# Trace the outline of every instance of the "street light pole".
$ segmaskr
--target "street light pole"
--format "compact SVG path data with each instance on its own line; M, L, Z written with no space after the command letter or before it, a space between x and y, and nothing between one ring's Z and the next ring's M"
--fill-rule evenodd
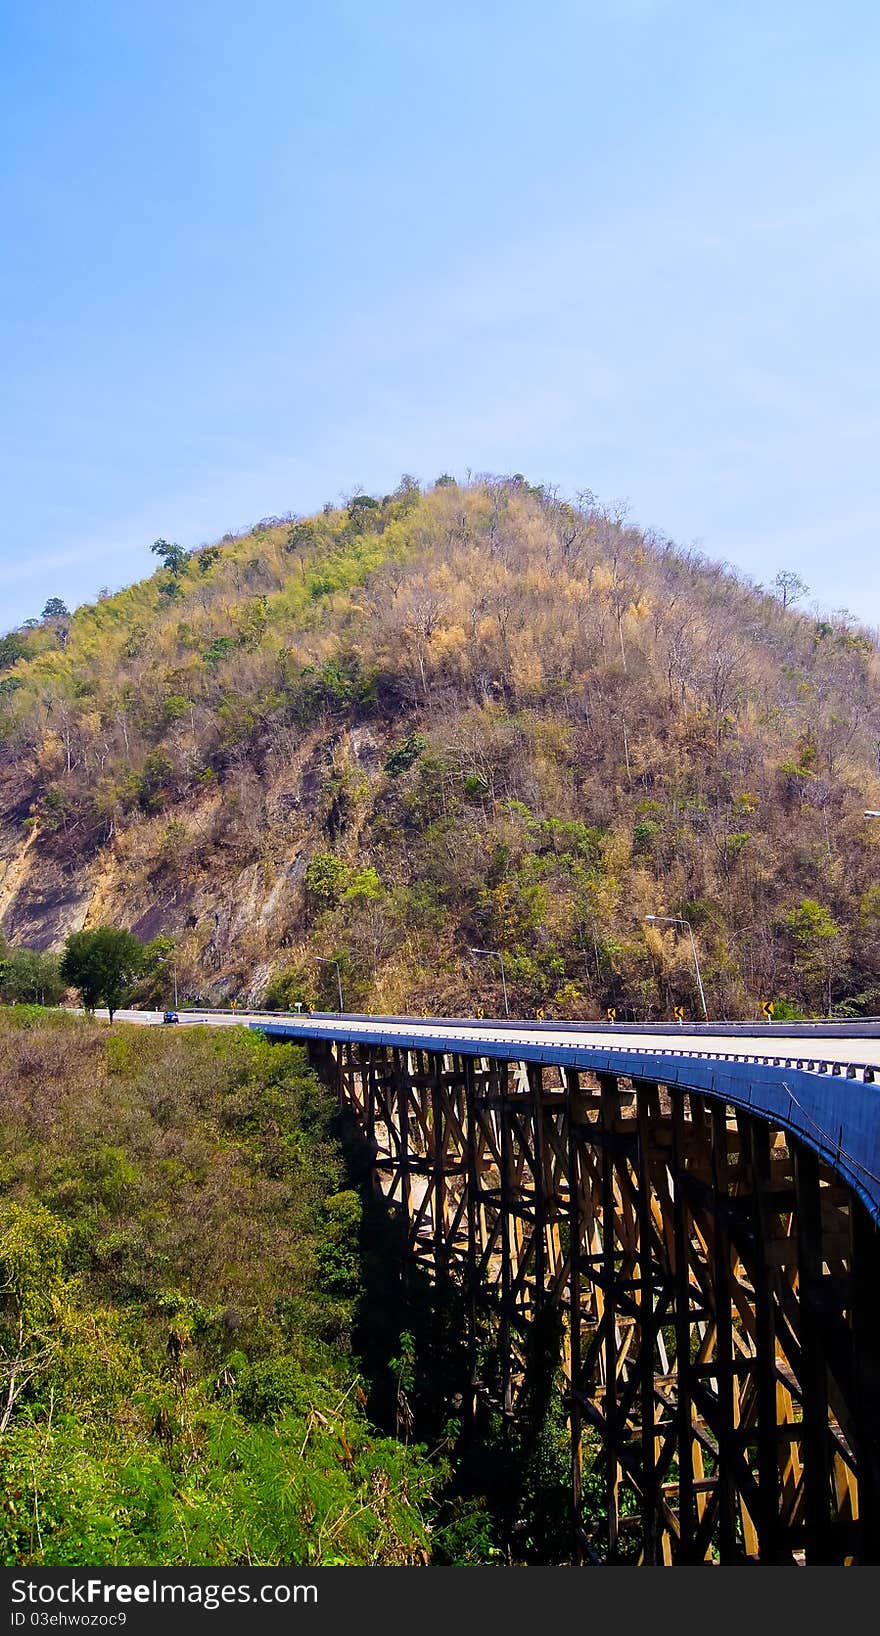
M339 961L331 958L315 956L316 960L320 963L325 963L334 965L336 970L339 1004L339 1011L341 1015L344 1011L344 1008Z
M508 996L503 956L499 950L487 950L469 947L468 952L475 955L493 957L498 958L500 962L505 1014L508 1019L510 1015L508 1001Z
M658 915L648 915L643 918L651 922L661 922L685 926L688 930L701 1003L705 1021L709 1021L708 1013L695 942L690 922L682 917L673 917Z
M173 991L173 1008L176 1012L178 1008L178 985L176 959L176 952L172 952L171 954L167 954L162 957L162 969L167 970L169 963L172 969Z

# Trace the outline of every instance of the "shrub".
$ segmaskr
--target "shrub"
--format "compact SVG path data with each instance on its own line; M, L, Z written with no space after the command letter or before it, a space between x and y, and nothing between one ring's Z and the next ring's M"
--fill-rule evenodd
M407 737L397 748L390 753L384 765L385 772L392 778L396 778L415 764L427 746L427 738L419 732L412 732Z
M314 855L306 867L303 881L310 896L319 906L329 906L338 902L350 880L351 871L344 861L333 854L324 853Z

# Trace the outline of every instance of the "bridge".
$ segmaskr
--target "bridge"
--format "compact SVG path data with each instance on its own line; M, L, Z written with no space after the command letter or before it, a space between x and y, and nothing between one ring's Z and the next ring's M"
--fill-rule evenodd
M376 1183L401 1218L408 1251L434 1285L455 1283L464 1296L474 1404L480 1398L477 1329L492 1322L498 1356L497 1405L512 1418L528 1404L535 1335L560 1335L559 1369L569 1428L576 1561L645 1563L877 1564L880 1560L880 1086L880 1023L648 1026L357 1016L181 1013L193 1022L237 1022L307 1046L313 1065L357 1120L371 1155ZM604 1485L601 1526L584 1502L586 1473Z

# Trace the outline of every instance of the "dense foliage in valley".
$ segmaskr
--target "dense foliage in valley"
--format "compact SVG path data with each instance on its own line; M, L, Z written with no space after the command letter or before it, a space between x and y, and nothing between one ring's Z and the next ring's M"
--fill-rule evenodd
M243 1031L115 1029L35 1007L0 1011L0 1558L6 1564L402 1564L428 1561L427 1502L443 1474L418 1450L374 1429L365 1416L366 1394L350 1350L358 1287L359 1198L346 1184L330 1108L297 1048L275 1048Z
M487 1387L478 1421L465 1413L468 1361L460 1290L451 1287L440 1302L405 1252L405 1238L392 1208L372 1189L367 1148L308 1068L301 1047L272 1044L244 1029L115 1027L36 1005L0 1009L0 1560L8 1565L432 1565L566 1562L571 1548L568 1439L562 1411L558 1350L548 1344L529 1413L512 1427L492 1404L498 1354L488 1311L479 1372Z
M410 478L381 500L362 495L310 518L267 519L251 532L192 553L160 540L154 577L70 614L59 604L0 644L0 916L11 945L50 950L83 924L128 926L144 941L171 937L182 996L335 1006L337 960L347 1007L457 1013L502 1006L500 961L469 950L501 951L513 1010L572 1016L669 1017L675 1004L701 1014L687 930L644 920L650 914L687 918L694 931L711 1016L754 1016L769 997L783 1016L880 1012L880 826L862 815L880 804L880 655L852 615L801 613L793 574L769 591L606 512L588 496L576 507L518 477L459 484L443 477L425 493Z

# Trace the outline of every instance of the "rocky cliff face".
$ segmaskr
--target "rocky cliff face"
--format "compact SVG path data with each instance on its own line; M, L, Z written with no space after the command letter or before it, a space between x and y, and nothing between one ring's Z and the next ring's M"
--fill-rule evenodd
M327 831L333 828L332 813L322 812L327 772L339 750L354 767L374 767L380 746L376 734L364 725L305 736L294 754L268 757L257 788L251 790L247 841L228 834L227 796L220 788L166 806L160 814L133 822L84 855L51 837L42 843L39 822L24 827L20 805L0 817L0 924L11 942L39 949L59 948L70 931L101 924L125 925L145 941L163 931L178 938L192 994L220 1002L230 995L256 1003L265 990L287 936L303 910L305 872L309 858L327 844Z

